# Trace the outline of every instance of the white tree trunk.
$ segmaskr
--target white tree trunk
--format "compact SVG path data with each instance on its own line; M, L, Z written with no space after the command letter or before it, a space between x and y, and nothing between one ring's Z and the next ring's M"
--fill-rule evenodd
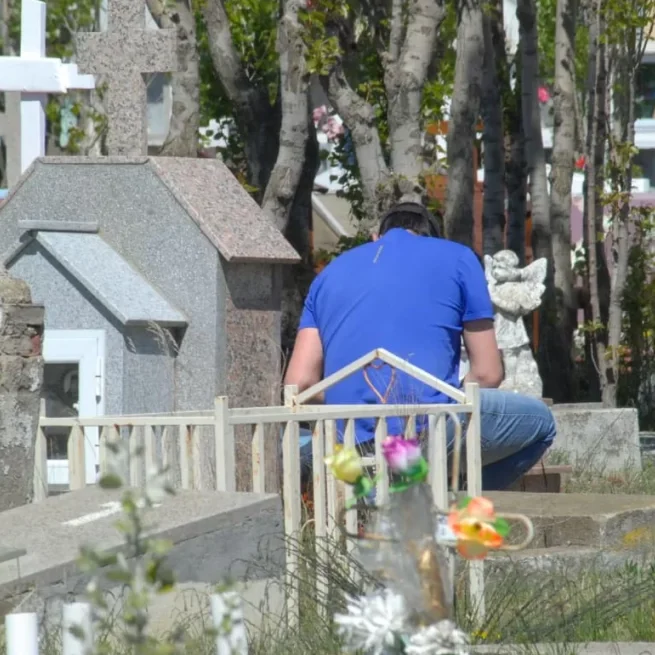
M280 65L282 114L278 156L265 191L262 207L281 231L286 229L292 204L296 193L303 169L308 131L309 114L308 105L308 89L309 77L305 60L305 48L302 37L302 29L298 19L298 10L304 8L305 2L301 0L286 0L284 4L284 13L278 27L278 49Z

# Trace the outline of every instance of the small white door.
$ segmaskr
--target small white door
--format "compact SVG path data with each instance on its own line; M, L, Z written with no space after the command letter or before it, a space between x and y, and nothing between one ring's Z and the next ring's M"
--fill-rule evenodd
M104 398L103 377L105 350L105 332L101 330L46 330L44 334L43 356L44 360L44 375L43 396L45 400L46 416L59 417L75 416L84 417L95 417L104 415ZM48 451L48 485L69 485L69 471L66 446L69 432L68 428L45 428L45 434ZM99 429L95 428L85 428L86 482L92 484L96 483L99 459Z

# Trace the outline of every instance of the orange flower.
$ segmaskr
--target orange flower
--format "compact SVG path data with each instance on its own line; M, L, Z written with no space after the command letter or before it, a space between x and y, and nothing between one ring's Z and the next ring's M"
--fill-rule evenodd
M457 539L457 549L459 554L466 559L483 559L490 549L497 549L501 547L509 531L509 527L504 519L496 518L492 501L483 497L465 498L458 506L453 507L448 517L448 524Z

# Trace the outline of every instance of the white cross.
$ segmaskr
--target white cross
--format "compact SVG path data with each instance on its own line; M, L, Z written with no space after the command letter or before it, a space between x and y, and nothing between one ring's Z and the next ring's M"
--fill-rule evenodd
M21 44L19 57L0 57L0 91L21 92L21 151L20 160L21 174L25 171L36 158L45 155L46 129L45 109L48 93L67 93L69 89L95 89L95 81L93 75L80 75L75 64L63 63L59 58L46 58L46 4L38 0L23 0L21 10Z

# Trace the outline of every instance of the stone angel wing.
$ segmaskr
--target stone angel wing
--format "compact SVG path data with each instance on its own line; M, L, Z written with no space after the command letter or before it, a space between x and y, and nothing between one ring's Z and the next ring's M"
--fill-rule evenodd
M485 254L483 259L484 261L484 265L485 277L488 285L495 282L492 274L492 270L493 260L492 256Z
M540 258L535 261L524 268L521 271L523 281L541 285L544 283L547 271L547 258Z

